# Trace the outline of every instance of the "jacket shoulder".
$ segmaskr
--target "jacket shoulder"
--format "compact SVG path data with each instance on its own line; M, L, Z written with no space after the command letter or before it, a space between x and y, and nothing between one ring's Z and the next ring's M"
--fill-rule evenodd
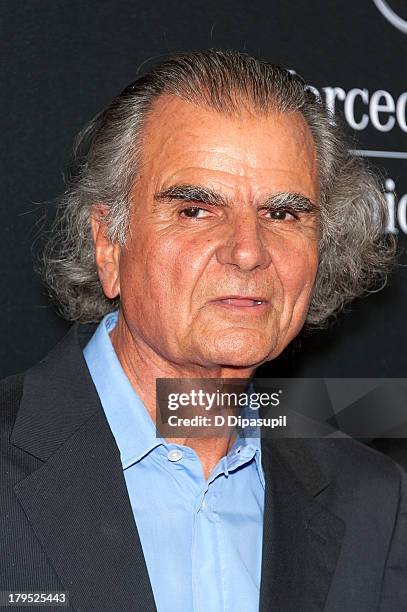
M406 480L403 476L403 470L392 459L356 440L349 438L327 439L314 440L310 446L310 450L322 470L331 482L335 483L339 489L347 492L353 499L378 500L378 496L382 497L380 507L393 506L400 494L400 488L406 486Z
M385 478L392 474L398 475L398 470L394 461L385 455L358 441L349 437L337 438L313 440L309 447L311 452L329 472L332 468L336 473L336 468L340 466L340 472L348 477L353 475L357 478L362 475L367 476L370 474L381 475Z
M374 440L369 444L371 448L373 448L378 451L385 455L390 457L399 464L407 471L407 438L380 438Z

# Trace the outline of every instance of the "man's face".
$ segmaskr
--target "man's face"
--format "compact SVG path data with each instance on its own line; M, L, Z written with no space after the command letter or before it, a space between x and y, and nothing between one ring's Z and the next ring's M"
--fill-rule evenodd
M319 195L318 168L312 135L299 113L273 114L261 117L242 111L241 117L229 117L171 96L163 96L157 103L144 131L143 161L133 189L128 241L120 253L119 276L121 307L126 323L135 342L141 341L167 361L183 365L198 365L208 368L223 366L254 367L277 356L298 333L305 319L318 265L318 213L312 210L311 203L317 204Z

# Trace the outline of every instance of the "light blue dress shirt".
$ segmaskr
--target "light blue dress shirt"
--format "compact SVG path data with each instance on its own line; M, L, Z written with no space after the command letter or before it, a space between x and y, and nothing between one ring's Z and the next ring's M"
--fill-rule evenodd
M257 612L259 607L264 499L264 478L261 462L260 440L255 438L237 439L227 456L222 458L206 481L197 453L188 446L169 444L162 438L157 438L154 423L120 365L109 336L117 321L117 312L104 317L84 351L85 359L119 450L129 497L142 546L158 612Z

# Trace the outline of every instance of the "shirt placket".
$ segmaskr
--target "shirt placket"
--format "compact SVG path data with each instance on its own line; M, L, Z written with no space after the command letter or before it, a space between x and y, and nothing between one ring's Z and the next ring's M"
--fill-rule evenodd
M222 548L221 518L217 510L217 498L221 491L222 480L226 477L223 470L227 470L226 463L220 465L215 473L210 477L198 498L194 513L192 544L192 572L194 612L224 612L228 610L226 598L227 573L227 566Z

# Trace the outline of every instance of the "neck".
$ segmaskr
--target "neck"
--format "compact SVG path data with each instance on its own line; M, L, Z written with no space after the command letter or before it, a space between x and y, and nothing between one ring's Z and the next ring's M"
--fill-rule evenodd
M153 421L156 422L156 379L161 378L193 378L197 379L246 378L251 378L255 368L241 368L222 366L205 367L197 364L180 364L171 362L158 354L140 338L134 338L119 313L118 323L110 335L116 354L127 377L143 402ZM200 460L205 478L207 478L220 459L225 456L236 438L230 434L222 437L188 437L166 438L167 442L181 444L191 447L197 454Z

